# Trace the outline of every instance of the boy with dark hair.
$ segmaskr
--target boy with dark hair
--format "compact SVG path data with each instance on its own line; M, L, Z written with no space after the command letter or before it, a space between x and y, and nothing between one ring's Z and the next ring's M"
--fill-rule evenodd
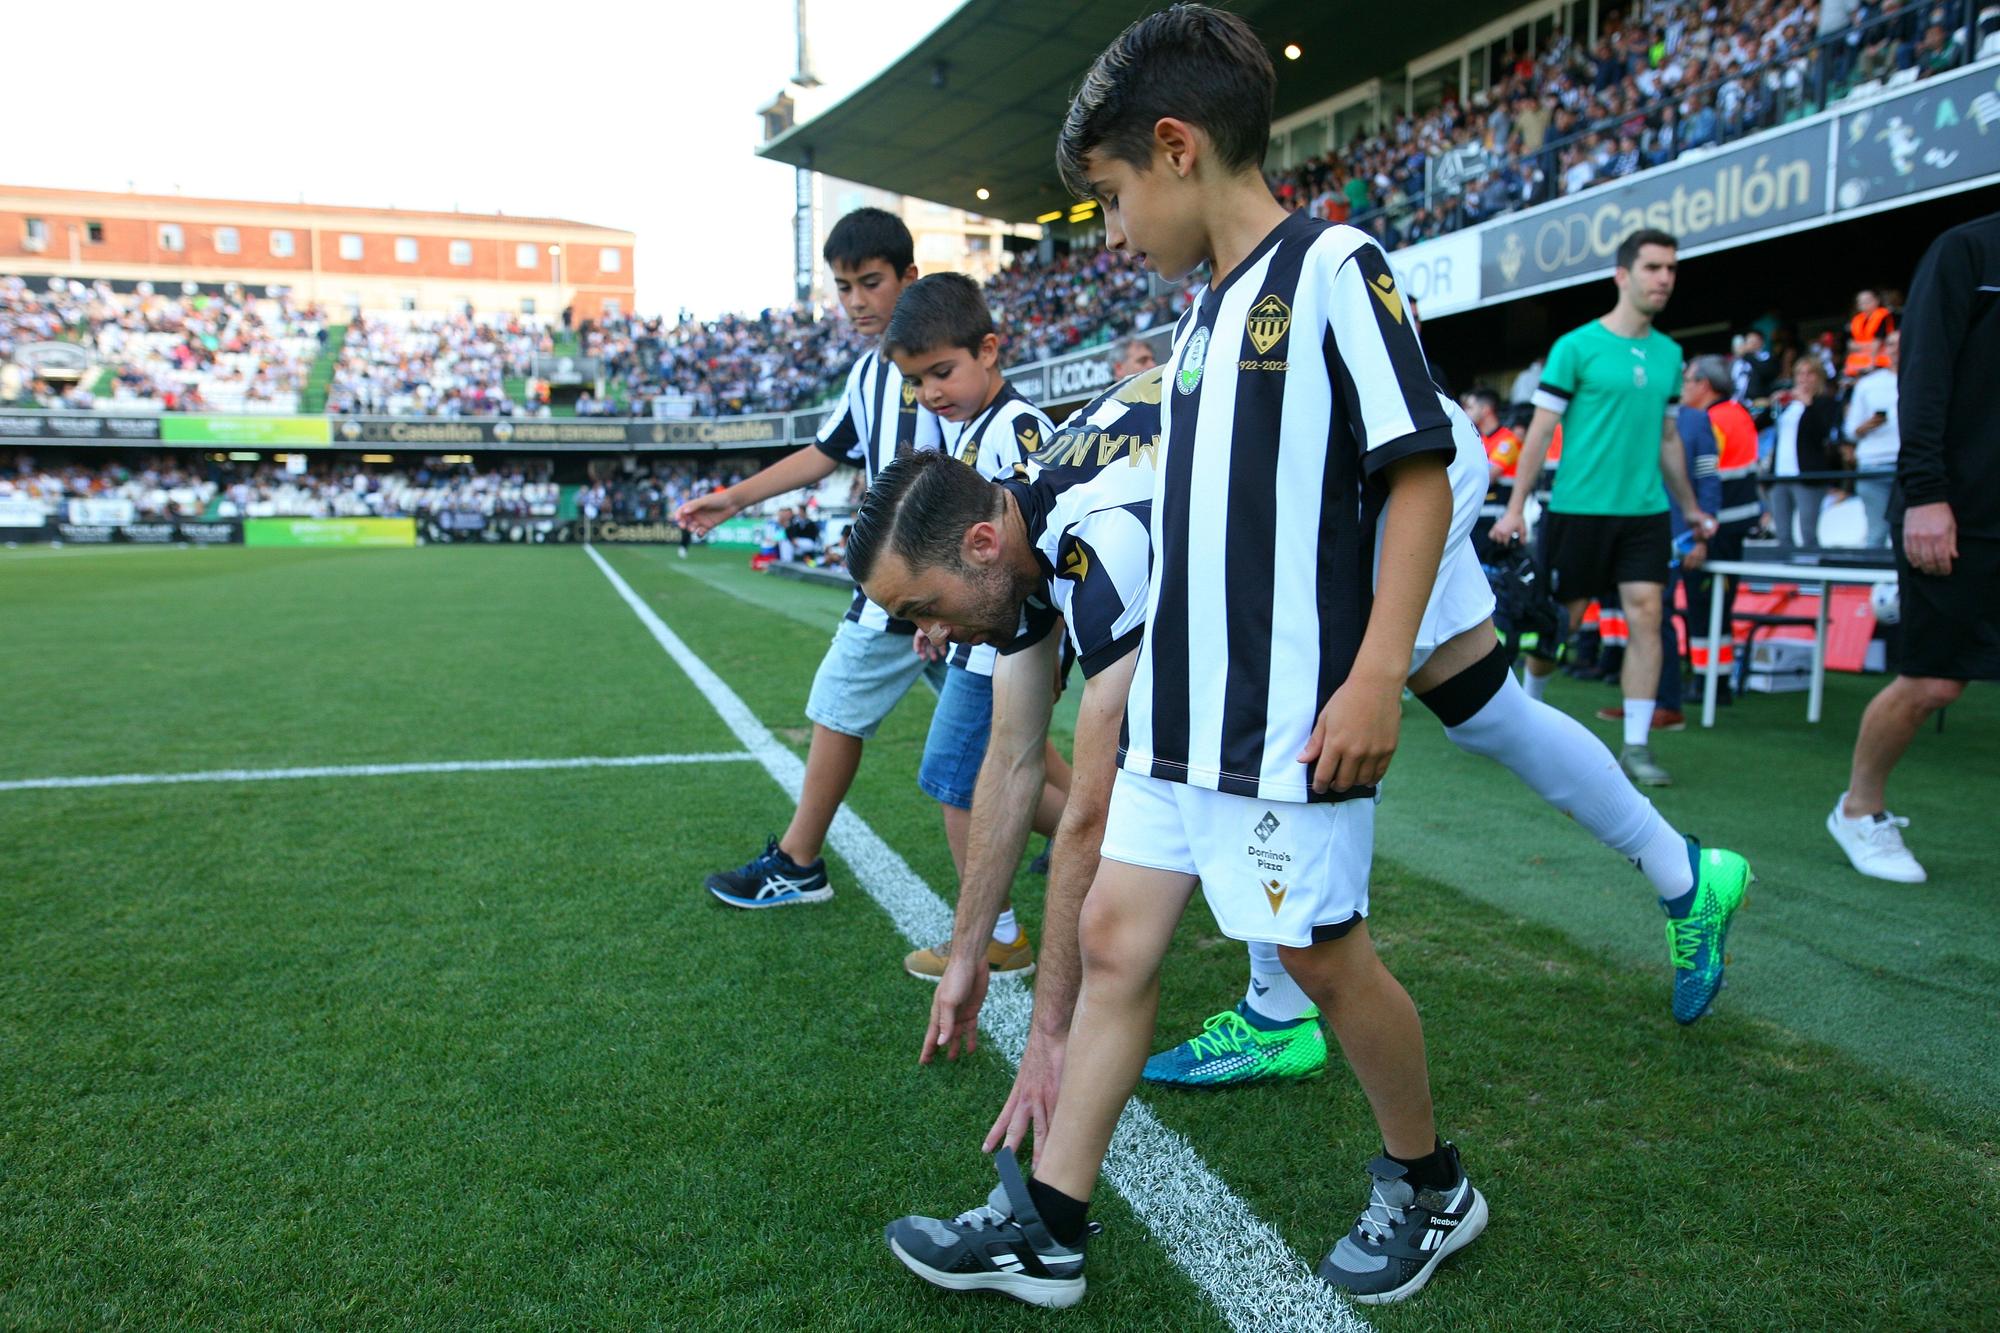
M893 618L857 591L815 676L805 712L814 725L799 802L785 833L742 866L711 874L704 887L729 906L757 909L828 900L832 894L821 852L828 829L858 770L863 744L921 675L941 690L949 677L942 653L907 622ZM872 349L858 358L848 374L845 392L822 426L816 441L729 488L687 501L676 510L675 522L699 536L750 505L818 483L842 464L860 467L870 479L894 458L943 446L944 430L891 359ZM900 295L917 281L911 235L900 219L883 210L863 207L843 217L830 232L822 252L833 273L840 302L858 333L877 339L886 331ZM963 746L965 737L940 725L936 714L925 753Z
M1610 755L1575 721L1524 699L1494 645L1491 593L1466 540L1487 480L1477 434L1433 384L1383 254L1360 233L1283 212L1257 174L1263 142L1241 124L1270 108L1269 60L1241 20L1199 6L1181 6L1135 23L1094 66L1072 110L1058 157L1069 177L1105 204L1111 246L1141 251L1170 279L1210 261L1219 277L1182 319L1164 381L1159 480L1150 510L1151 584L1099 865L1080 923L1084 1000L1071 1059L1059 1033L1036 1061L1060 933L1054 870L1035 1028L1004 1122L1010 1146L1020 1141L1024 1099L1037 1113L1053 1099L1053 1068L1068 1068L1050 1129L1041 1130L1036 1180L1024 1183L1003 1151L1001 1192L984 1208L951 1220L909 1218L889 1228L899 1258L926 1279L953 1289L990 1288L1049 1305L1080 1299L1085 1204L1113 1124L1139 1070L1157 1001L1157 962L1197 876L1224 931L1252 942L1254 995L1260 954L1306 1010L1325 1010L1375 1108L1387 1151L1368 1166L1376 1186L1368 1210L1321 1267L1322 1277L1365 1303L1403 1299L1483 1226L1484 1205L1432 1128L1420 1026L1408 998L1375 958L1365 923L1373 789L1393 751L1404 678L1462 748L1492 756L1619 849L1679 862L1677 897L1742 863L1679 839L1634 791L1603 791ZM1720 936L1710 933L1676 982L1676 1017L1704 1012L1721 973ZM1089 781L1081 735L1072 806ZM1246 66L1263 92L1243 97ZM936 1012L925 1044L944 1039ZM974 1015L945 1015L963 1031Z
M942 453L968 466L965 481L1015 476L1053 432L1049 419L1006 382L999 368L999 341L983 294L972 278L949 272L920 278L900 296L882 345L922 407L942 421ZM987 748L993 705L994 648L970 643L949 644L937 635L932 645L946 653L948 665L919 774L919 786L941 805L955 868L964 875L975 782ZM986 958L991 969L1023 977L1035 969L1033 950L1008 906L990 926ZM1030 797L1034 823L1043 833L1053 833L1064 800L1063 783L1042 783ZM949 940L907 954L904 969L921 980L937 981L943 974L952 948ZM847 536L850 573L858 552L869 550L866 529Z
M1035 1180L1024 1182L1003 1150L1000 1196L957 1219L905 1218L888 1233L900 1259L930 1282L1065 1306L1081 1298L1087 1209L1113 1128L1143 1066L1157 1008L1159 963L1197 882L1225 933L1278 945L1288 971L1327 1016L1368 1096L1385 1143L1368 1209L1320 1268L1323 1276L1361 1301L1401 1300L1485 1226L1485 1203L1435 1132L1421 1024L1412 1001L1377 958L1365 926L1374 790L1393 752L1401 696L1453 518L1453 488L1445 464L1459 449L1382 253L1359 232L1284 211L1260 176L1275 83L1268 55L1241 18L1186 4L1137 20L1092 66L1070 110L1057 156L1067 183L1103 203L1109 245L1139 252L1170 282L1209 262L1215 277L1182 319L1162 382L1162 445L1149 521L1151 558L1143 639L1136 654L1097 872L1078 918L1083 978L1053 1121L1037 1145Z

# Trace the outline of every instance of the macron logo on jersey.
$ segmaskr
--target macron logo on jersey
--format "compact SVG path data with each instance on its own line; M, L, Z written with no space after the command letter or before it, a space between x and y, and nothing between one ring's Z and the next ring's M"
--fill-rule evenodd
M1087 577L1090 566L1088 556L1081 547L1072 547L1065 558L1063 577L1080 582Z

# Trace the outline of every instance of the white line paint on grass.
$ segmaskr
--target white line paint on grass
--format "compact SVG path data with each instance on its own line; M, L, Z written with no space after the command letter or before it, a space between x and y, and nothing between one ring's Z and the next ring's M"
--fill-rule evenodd
M0 792L8 791L337 778L398 776L420 774L504 772L573 769L645 767L740 762L750 761L756 756L742 751L621 756L325 766L270 769L238 769L156 774L123 774L42 778L0 781Z
M1209 1298L1232 1327L1243 1330L1327 1329L1355 1333L1368 1327L1308 1269L1277 1232L1260 1218L1207 1166L1184 1136L1160 1123L1142 1103L1134 1099L1122 1115L1105 1164L1105 1175L1155 1236L1170 1257ZM843 804L828 839L911 946L932 945L950 934L952 911L864 821ZM745 748L795 801L800 796L804 762L778 742L727 684L696 656L592 546L584 550L668 655L681 667ZM980 1026L1013 1064L1025 1049L1032 998L1024 987L995 985L984 1004Z

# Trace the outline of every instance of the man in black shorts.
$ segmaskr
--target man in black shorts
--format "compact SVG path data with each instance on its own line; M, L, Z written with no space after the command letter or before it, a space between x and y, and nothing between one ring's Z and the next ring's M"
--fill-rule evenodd
M1885 782L1927 717L1957 700L1970 680L2000 680L2000 442L2000 279L2000 213L1946 231L1930 248L1913 279L1902 333L1898 412L1902 440L1890 523L1896 542L1902 629L1901 673L1875 697L1864 714L1853 755L1849 787L1826 819L1828 829L1858 871L1869 876L1907 883L1923 882L1927 873L1905 847L1899 830L1910 822L1886 811Z
M1564 455L1544 519L1549 588L1577 626L1590 599L1617 597L1629 624L1630 639L1621 671L1624 742L1619 761L1638 786L1669 786L1672 777L1651 756L1649 740L1662 664L1661 627L1672 546L1668 490L1699 538L1712 536L1716 522L1697 503L1675 421L1682 371L1681 348L1652 324L1672 295L1677 268L1677 241L1663 231L1639 230L1620 243L1613 275L1619 298L1611 313L1559 337L1546 360L1508 511L1492 525L1489 540L1504 545L1525 535L1525 508L1560 420L1564 427ZM1525 685L1538 699L1556 663L1530 657Z

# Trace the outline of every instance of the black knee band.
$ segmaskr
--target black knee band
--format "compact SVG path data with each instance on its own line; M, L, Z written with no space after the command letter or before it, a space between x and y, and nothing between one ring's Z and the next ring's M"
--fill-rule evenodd
M1436 687L1415 697L1448 728L1462 725L1478 713L1500 692L1508 676L1509 662L1504 646L1496 642L1492 651L1486 656Z

